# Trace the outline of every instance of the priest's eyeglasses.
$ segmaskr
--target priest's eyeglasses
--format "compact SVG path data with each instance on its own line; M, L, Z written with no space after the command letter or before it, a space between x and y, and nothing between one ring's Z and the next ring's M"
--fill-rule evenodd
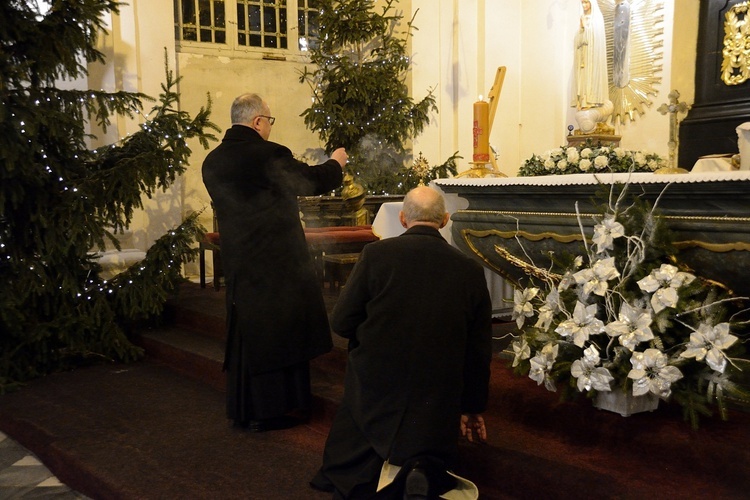
M263 117L268 119L270 125L274 125L276 118L272 116L262 115L256 115L259 117Z

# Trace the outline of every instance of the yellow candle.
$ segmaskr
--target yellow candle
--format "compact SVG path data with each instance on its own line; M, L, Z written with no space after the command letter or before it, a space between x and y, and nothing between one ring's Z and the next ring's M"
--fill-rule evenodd
M473 162L478 163L487 163L490 161L489 150L489 139L488 135L489 129L489 103L483 100L480 95L480 100L474 103L473 110L474 121L473 122Z

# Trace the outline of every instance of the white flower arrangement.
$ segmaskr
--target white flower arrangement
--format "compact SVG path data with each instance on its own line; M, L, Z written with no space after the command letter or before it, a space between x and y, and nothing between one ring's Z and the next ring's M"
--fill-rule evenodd
M541 155L533 155L523 163L519 171L518 176L532 176L606 172L610 173L629 172L653 172L664 166L664 162L658 154L626 150L620 147L603 146L599 143L595 144L590 140L574 146L562 146L546 152Z
M697 428L698 414L710 414L709 406L716 404L726 419L725 395L747 398L747 391L732 379L739 372L735 362L744 352L743 341L748 339L747 298L732 297L720 284L702 279L681 267L671 246L670 233L653 209L639 199L624 207L627 185L614 203L609 203L593 221L593 237L584 234L584 256L553 256L553 268L548 270L543 287L531 285L515 291L513 315L520 332L511 345L514 356L512 367L553 392L562 386L567 397L586 392L591 398L597 392L630 391L634 397L651 393L663 399L673 398L684 407L686 417Z

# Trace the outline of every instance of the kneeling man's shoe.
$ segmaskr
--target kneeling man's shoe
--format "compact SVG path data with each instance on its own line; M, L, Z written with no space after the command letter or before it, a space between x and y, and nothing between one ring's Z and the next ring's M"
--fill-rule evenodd
M404 500L410 500L436 498L430 496L430 482L426 470L420 467L415 467L410 471L406 477L404 489Z

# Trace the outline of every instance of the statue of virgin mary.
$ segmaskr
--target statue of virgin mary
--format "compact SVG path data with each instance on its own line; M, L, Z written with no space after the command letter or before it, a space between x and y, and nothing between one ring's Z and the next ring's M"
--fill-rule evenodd
M612 112L613 105L609 99L606 42L606 36L603 16L596 0L582 0L579 28L574 38L575 57L574 62L575 93L572 105L576 107L578 111L576 118L583 133L591 133L599 122L605 122L607 118Z

